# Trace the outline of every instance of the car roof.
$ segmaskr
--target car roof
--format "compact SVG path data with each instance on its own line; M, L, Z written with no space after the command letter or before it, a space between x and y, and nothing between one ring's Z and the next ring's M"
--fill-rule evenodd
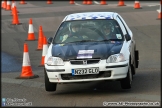
M78 20L93 19L114 19L114 14L118 14L114 12L84 12L82 13L76 13L70 14L65 17L63 21Z

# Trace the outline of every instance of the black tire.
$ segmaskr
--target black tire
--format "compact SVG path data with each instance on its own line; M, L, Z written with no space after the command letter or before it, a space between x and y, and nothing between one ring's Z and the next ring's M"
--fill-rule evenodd
M135 50L134 52L134 60L132 65L131 63L131 67L132 73L134 76L136 73L136 61L137 63L135 55Z
M139 51L137 49L135 52L135 58L136 64L136 68L138 68L139 62Z
M56 91L57 85L57 83L53 83L49 82L49 79L45 70L44 68L44 73L45 77L44 75L45 81L45 90L48 91Z
M127 74L127 77L123 79L120 81L121 85L121 88L124 89L130 89L131 87L132 81L132 77L133 75L132 74L131 67L129 66Z

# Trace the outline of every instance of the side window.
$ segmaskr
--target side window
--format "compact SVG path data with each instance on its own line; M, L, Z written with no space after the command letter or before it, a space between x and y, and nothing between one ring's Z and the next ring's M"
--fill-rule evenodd
M122 29L123 35L127 34L125 27L124 27L122 22L121 21L117 15L117 18L116 19L119 24L120 28Z

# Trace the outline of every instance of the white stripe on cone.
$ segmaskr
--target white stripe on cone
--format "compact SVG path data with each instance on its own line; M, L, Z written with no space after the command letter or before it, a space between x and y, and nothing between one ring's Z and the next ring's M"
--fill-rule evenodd
M7 5L11 5L11 2L9 1L7 1Z
M15 5L14 1L12 4L12 7L11 8L13 9Z
M45 44L43 46L42 56L45 56L47 54L48 46L49 45Z
M29 28L28 33L34 33L33 25L31 24L29 24Z
M30 66L30 61L28 52L24 52L23 57L23 66Z
M139 1L135 1L135 3L139 3Z
M16 1L12 2L12 7L13 9L16 5L16 2L14 2Z

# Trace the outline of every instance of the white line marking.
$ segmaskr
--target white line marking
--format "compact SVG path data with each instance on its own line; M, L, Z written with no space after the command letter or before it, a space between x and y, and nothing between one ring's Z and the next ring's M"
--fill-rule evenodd
M160 13L160 10L157 10L158 13Z
M150 7L157 6L159 5L148 5Z
M96 1L92 1L96 4L100 4L100 3Z
M74 1L75 5L82 6L82 5L75 2Z

